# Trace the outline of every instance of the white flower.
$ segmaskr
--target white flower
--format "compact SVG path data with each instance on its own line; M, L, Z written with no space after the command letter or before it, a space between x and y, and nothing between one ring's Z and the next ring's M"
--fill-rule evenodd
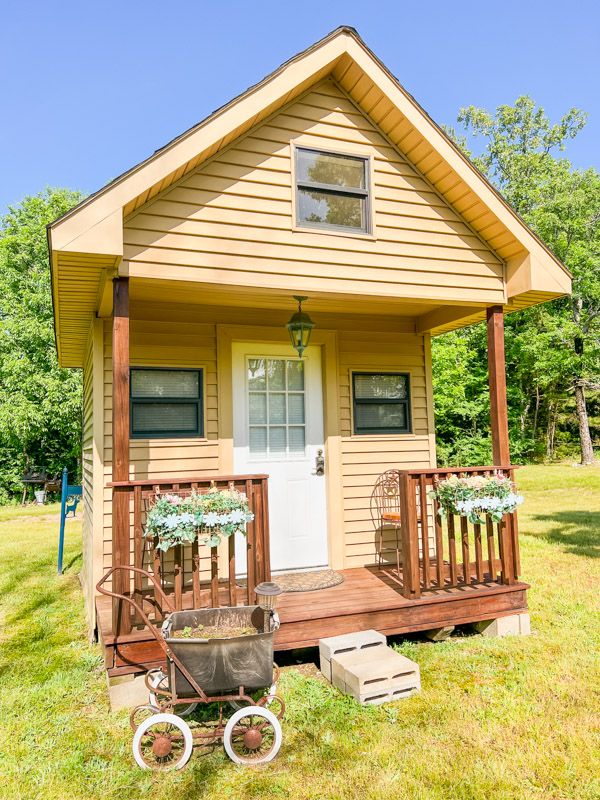
M243 512L238 509L233 509L229 515L229 521L235 524L239 524L245 521L245 516Z
M227 524L230 520L230 514L226 513L222 513L218 517L219 524L223 525Z
M219 522L219 515L215 512L210 512L205 514L204 513L203 524L209 527L216 526Z
M164 519L164 526L171 530L177 528L180 523L180 516L176 514L171 514Z

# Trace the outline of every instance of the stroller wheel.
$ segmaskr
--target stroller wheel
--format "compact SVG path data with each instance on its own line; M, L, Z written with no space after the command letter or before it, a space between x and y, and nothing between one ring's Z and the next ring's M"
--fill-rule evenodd
M236 711L228 721L223 736L223 742L225 750L230 759L236 763L250 765L270 762L277 754L282 742L282 731L280 723L274 714L266 708L257 706L250 706Z
M132 746L134 758L138 765L144 769L156 769L160 770L181 769L188 761L191 755L193 746L193 739L191 731L186 722L173 714L157 713L141 722L134 735Z

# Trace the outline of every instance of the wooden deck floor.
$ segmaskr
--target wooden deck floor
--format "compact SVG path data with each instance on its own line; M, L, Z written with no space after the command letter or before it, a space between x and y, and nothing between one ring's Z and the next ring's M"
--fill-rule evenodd
M472 584L468 586L425 591L417 601L403 598L401 586L392 573L376 567L365 567L343 570L344 582L328 589L299 593L287 593L279 596L277 608L282 624L275 636L275 650L285 650L314 646L324 637L373 628L387 635L425 630L486 620L527 610L526 590L530 587L524 582L506 586L495 583ZM114 637L111 631L111 600L106 597L97 597L97 608L99 637L104 649L106 667L110 676L145 670L160 663L162 653L148 629L137 629L124 636ZM184 595L184 607L191 608L191 593ZM229 603L223 588L223 606Z

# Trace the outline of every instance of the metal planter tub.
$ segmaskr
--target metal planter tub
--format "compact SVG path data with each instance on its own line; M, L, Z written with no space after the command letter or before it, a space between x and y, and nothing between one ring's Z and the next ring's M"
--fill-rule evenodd
M243 606L241 607L177 611L169 615L162 625L162 634L166 643L204 692L208 694L220 694L237 689L243 685L248 691L271 685L273 678L273 634L278 626L275 617L265 612L258 606ZM173 633L188 628L197 628L201 627L256 628L256 633L228 638L199 639L174 637ZM174 663L176 691L178 696L193 695L198 693Z

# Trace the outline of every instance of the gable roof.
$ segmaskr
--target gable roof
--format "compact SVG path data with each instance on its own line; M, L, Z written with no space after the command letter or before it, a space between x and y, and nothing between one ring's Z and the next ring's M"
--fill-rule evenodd
M541 242L517 214L364 43L355 30L344 25L288 61L258 83L92 195L49 226L56 320L76 312L67 299L59 297L58 270L65 270L64 277L79 263L86 263L89 277L87 302L93 313L104 269L117 266L123 254L123 220L169 186L327 76L332 76L353 102L366 114L386 137L506 264L507 298L519 298L519 308L570 292L570 273Z

